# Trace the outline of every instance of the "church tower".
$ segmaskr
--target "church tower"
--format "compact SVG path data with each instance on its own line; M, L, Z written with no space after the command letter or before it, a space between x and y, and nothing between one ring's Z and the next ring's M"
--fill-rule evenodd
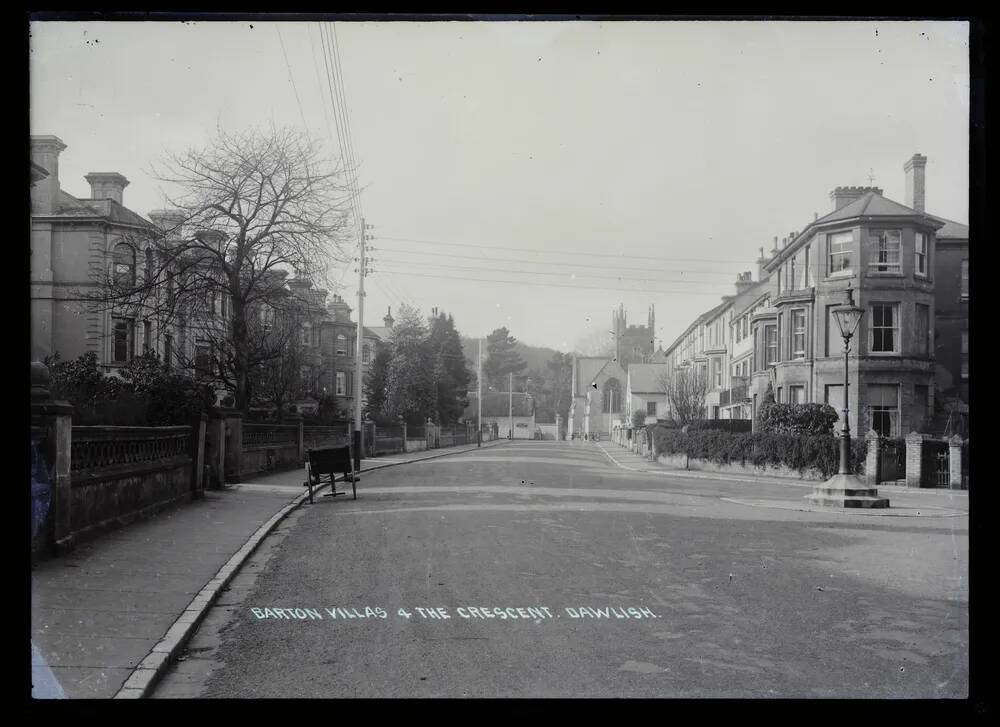
M648 310L647 325L627 325L627 316L622 303L618 309L613 311L612 328L615 338L614 354L618 363L623 367L627 369L630 363L645 363L655 350L655 308L651 305Z

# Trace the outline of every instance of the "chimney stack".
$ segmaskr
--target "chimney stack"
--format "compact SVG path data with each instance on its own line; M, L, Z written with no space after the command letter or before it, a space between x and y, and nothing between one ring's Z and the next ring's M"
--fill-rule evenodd
M739 295L749 288L753 286L752 275L751 271L746 271L737 275L736 286L736 294Z
M758 280L764 280L766 276L765 266L767 262L767 259L764 254L764 247L759 247L760 256L757 261L758 273Z
M859 199L869 192L873 192L881 196L882 194L882 189L875 187L843 186L835 188L830 194L830 197L833 202L833 210L835 211Z
M148 213L149 219L158 227L162 230L169 239L176 239L182 237L182 228L186 217L184 213L177 210L163 209L158 210L153 210Z
M91 199L95 200L104 199L110 199L123 206L123 190L130 182L122 175L115 172L92 172L84 176L91 186Z
M927 158L917 153L904 164L904 170L906 174L906 205L921 213L925 212L925 170Z
M41 214L51 213L54 209L60 187L59 183L58 160L60 154L67 146L57 137L52 135L30 136L31 161L46 171L49 175L36 182L31 189L32 210Z
M387 315L382 318L386 328L392 328L393 324L394 324L394 320L391 315L391 306L389 306L387 310Z

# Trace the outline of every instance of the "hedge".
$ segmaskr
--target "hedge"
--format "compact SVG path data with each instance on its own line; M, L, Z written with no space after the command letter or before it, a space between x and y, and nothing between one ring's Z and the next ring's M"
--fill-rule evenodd
M761 432L768 433L803 435L810 436L829 435L838 419L837 411L829 404L821 403L793 404L782 403L764 403L759 410L758 417Z
M839 471L840 452L840 439L829 434L812 436L768 433L731 433L712 430L694 430L686 433L665 427L656 427L653 432L656 453L671 455L685 454L690 458L705 460L721 465L736 464L763 467L770 465L781 465L801 472L813 466L827 478ZM855 474L863 475L867 443L864 438L851 440L851 469Z

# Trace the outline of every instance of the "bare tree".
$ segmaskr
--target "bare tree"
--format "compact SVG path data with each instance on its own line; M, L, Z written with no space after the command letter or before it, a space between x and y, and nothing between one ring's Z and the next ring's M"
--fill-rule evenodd
M177 215L165 229L141 231L132 239L123 239L115 249L115 260L107 271L99 271L100 283L89 298L131 315L156 320L160 330L178 330L178 346L172 353L182 365L193 363L190 359L211 360L211 374L233 393L236 407L246 411L252 395L253 372L284 353L282 338L274 335L274 324L284 317L297 315L304 302L287 287L285 279L293 271L298 278L324 279L330 262L347 262L344 246L347 234L350 193L343 167L327 162L311 139L293 129L273 128L229 134L220 128L208 146L168 156L163 171L154 170L155 177L180 191L167 202ZM137 275L134 256L131 272L117 260L122 243L141 253L143 275ZM193 339L208 344L199 348L191 345Z
M576 352L584 356L607 357L611 357L615 355L615 341L614 332L606 329L600 326L594 326L590 331L579 338L576 343L575 348Z
M659 382L669 401L670 405L672 418L683 426L704 417L705 407L709 384L707 375L694 369L689 370L667 371L660 375Z

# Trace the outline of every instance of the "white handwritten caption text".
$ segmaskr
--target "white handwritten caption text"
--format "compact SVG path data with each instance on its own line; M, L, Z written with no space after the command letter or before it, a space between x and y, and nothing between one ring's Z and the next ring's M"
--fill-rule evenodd
M396 618L433 620L466 619L527 620L536 621L561 618L565 616L572 619L613 619L628 620L660 618L647 607L565 607L554 611L548 607L500 607L462 606L451 609L447 607L427 607L399 608L395 613ZM342 621L374 619L388 619L391 613L385 607L360 607L294 608L250 608L250 611L257 620L335 620Z

